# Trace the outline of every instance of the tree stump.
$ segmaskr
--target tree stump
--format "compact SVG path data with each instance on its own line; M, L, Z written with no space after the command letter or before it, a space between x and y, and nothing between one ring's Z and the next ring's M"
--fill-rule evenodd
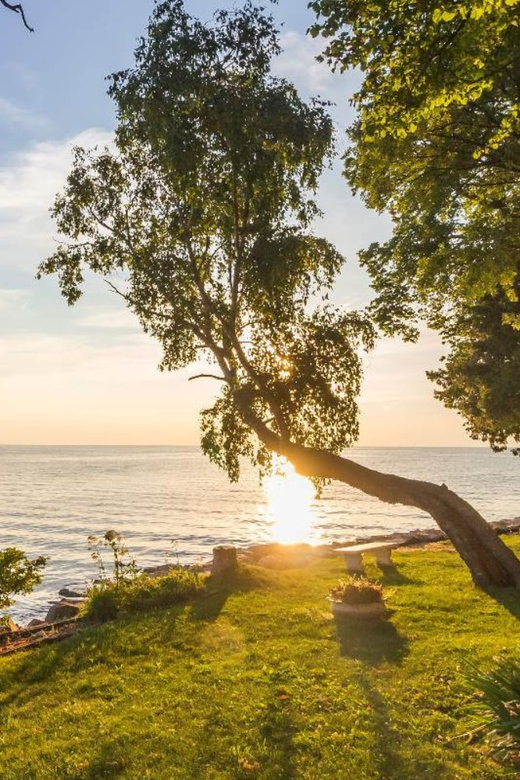
M235 573L238 567L237 550L235 547L228 545L224 545L213 548L213 558L212 575L220 577L228 577Z

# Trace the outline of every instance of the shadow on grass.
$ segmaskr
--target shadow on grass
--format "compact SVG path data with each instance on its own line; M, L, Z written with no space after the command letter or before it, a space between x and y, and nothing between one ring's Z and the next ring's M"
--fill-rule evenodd
M14 664L11 668L2 669L0 680L0 712L14 703L21 706L48 692L47 685L54 677L63 673L79 673L85 670L94 670L98 665L110 667L114 652L123 657L147 656L150 652L147 643L140 641L128 641L119 647L115 627L119 621L136 621L132 637L140 638L142 622L153 614L157 617L163 616L160 627L156 629L167 642L167 630L175 631L175 627L186 611L186 604L164 610L157 610L152 613L135 615L102 624L88 624L73 636L58 643L21 653L12 657Z
M100 778L111 780L120 776L126 771L127 767L124 761L114 756L113 744L107 743L101 747L98 753L93 759L87 769L83 771L77 776L84 780L100 780Z
M363 691L370 708L373 725L372 732L376 741L372 747L373 753L373 760L379 771L379 776L389 780L402 780L410 776L399 752L399 745L401 738L401 731L392 726L388 707L384 698L373 686L365 674L358 679L359 688Z
M15 663L12 668L3 670L0 679L0 712L14 702L22 704L39 694L32 686L42 684L41 695L45 695L44 684L63 671L80 672L94 667L98 664L110 664L110 655L112 651L123 657L149 654L149 645L158 640L171 644L183 644L182 631L179 638L178 627L191 617L198 621L213 621L217 619L231 593L244 592L268 586L268 580L261 570L240 567L234 576L225 580L209 579L206 591L186 603L150 609L149 611L123 615L116 620L101 624L88 624L74 636L54 645L22 653L14 657ZM134 642L128 641L115 650L114 643L118 643L117 625L123 622L130 625L136 638ZM143 642L143 633L151 633L147 641ZM153 620L153 626L148 623Z
M407 577L407 576L398 569L392 566L380 566L382 574L380 581L383 585L418 585L423 584L423 581Z
M513 587L500 588L496 587L489 587L484 589L487 594L498 603L510 612L510 614L518 620L520 620L520 590Z
M297 727L293 722L291 696L286 693L284 687L270 690L271 696L264 709L264 713L259 728L260 734L264 743L271 764L278 766L283 772L283 780L291 780L297 777L296 760L297 748L294 742L294 737L297 733Z
M362 661L372 666L377 666L385 661L399 665L408 653L408 641L398 633L390 620L374 620L342 616L341 618L335 618L336 629L340 647L340 655Z
M407 755L406 738L406 729L400 720L396 720L384 697L374 686L369 676L362 672L357 678L357 682L367 701L370 706L370 715L372 722L371 732L374 738L374 742L371 748L372 754L372 761L375 771L374 775L385 780L414 780L418 777L426 777L430 780L442 780L447 777L445 764L432 755L428 761L427 774L423 774L415 762L413 756Z
M221 612L228 598L232 591L228 589L218 589L216 585L214 589L210 589L208 593L201 596L191 604L191 614L196 620L209 622L217 619Z
M244 593L272 586L272 582L263 570L258 568L240 566L236 572L224 578L210 577L207 583L206 592L202 594L192 604L192 613L196 620L212 621L217 619L228 598L231 594Z

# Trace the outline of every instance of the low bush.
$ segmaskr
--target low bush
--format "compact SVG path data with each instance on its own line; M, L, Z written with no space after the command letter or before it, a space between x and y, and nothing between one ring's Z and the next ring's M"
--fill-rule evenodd
M109 620L113 620L117 615L119 611L118 592L115 585L105 584L100 585L96 584L89 591L84 613L90 619L100 622L105 622Z
M19 594L28 595L42 580L42 570L47 562L47 558L40 556L32 560L28 558L24 552L14 547L11 547L0 551L0 610L7 610L14 602L12 597ZM0 624L8 621L8 615L4 614L0 619Z
M132 582L128 583L121 589L120 598L121 607L124 611L133 612L143 611L158 607L164 607L188 600L203 589L205 578L196 570L186 570L179 568L173 570L165 576L153 578L145 576L138 578Z
M119 612L132 613L182 603L193 597L203 589L205 578L197 570L185 570L180 568L173 570L165 576L153 578L145 575L139 576L132 580L116 582L104 582L95 586L90 590L85 609L86 616L95 620L104 621L115 618Z

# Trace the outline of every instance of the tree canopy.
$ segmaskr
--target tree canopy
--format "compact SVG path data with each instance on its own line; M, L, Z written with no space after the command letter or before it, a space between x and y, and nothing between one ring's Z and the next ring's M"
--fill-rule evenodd
M13 604L13 596L19 594L28 595L42 580L41 571L47 563L47 559L41 555L32 561L19 549L12 547L0 551L0 610L4 611ZM0 616L0 627L5 621L7 616Z
M202 413L202 447L208 456L237 480L242 456L263 467L272 452L288 457L300 472L316 479L339 479L387 502L409 504L430 513L451 538L479 584L520 585L520 562L472 507L445 487L380 473L339 455L358 437L357 398L361 380L361 351L372 346L375 333L368 315L329 305L326 295L344 261L331 243L313 233L310 224L319 212L313 197L321 173L333 153L333 129L326 105L317 100L304 102L291 84L270 74L271 60L280 50L272 17L248 1L242 9L218 12L206 26L187 14L181 0L166 0L155 5L146 37L137 48L135 68L112 75L109 91L119 109L114 151L77 149L65 190L56 198L53 213L64 242L40 267L40 274L57 273L63 294L72 305L80 296L85 268L107 277L143 325L163 346L162 368L173 370L203 358L212 365L202 373L220 382L222 388L212 407Z
M369 207L391 213L394 234L387 243L370 245L360 256L370 275L377 296L372 309L379 323L390 333L401 332L407 338L416 337L415 324L420 317L440 332L449 349L443 368L429 374L437 383L436 395L463 415L471 436L489 441L497 450L506 446L509 436L520 440L520 262L519 258L520 126L520 7L517 0L473 0L457 2L382 0L370 3L317 0L310 4L319 17L310 32L329 37L323 57L339 69L360 68L363 84L353 98L358 117L349 131L351 144L345 156L345 175L354 191L359 191Z
M204 25L189 16L179 0L157 4L147 36L136 51L136 68L112 75L110 90L119 110L115 152L77 150L66 190L56 200L54 211L60 233L75 242L63 245L41 266L41 273L58 273L64 293L71 304L79 297L84 266L103 274L126 273L125 298L146 331L160 340L164 351L162 368L173 370L203 358L213 363L223 389L213 407L202 414L203 448L236 479L241 455L258 458L243 412L283 436L338 452L353 442L358 432L356 397L362 377L358 346L372 346L373 329L367 316L332 307L322 297L342 266L343 258L325 239L314 236L309 224L318 212L312 194L333 150L332 123L325 106L318 99L305 103L289 82L270 76L270 60L279 50L272 19L249 3L236 12L218 12L212 25Z

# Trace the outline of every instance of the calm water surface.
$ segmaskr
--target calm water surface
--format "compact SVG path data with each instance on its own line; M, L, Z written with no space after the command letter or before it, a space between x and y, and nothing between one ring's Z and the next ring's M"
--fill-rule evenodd
M327 487L321 500L316 500L304 484L277 479L261 487L255 472L247 467L239 484L233 485L193 447L24 447L0 447L0 548L17 545L29 553L50 556L43 585L30 597L18 600L11 614L19 620L41 615L62 586L82 583L96 574L87 547L88 534L101 535L112 527L124 535L131 552L140 565L161 564L172 555L182 563L208 559L215 544L228 543L243 546L272 540L322 542L341 541L388 531L404 531L433 525L430 517L402 506L389 506L338 483ZM443 482L469 500L489 520L520 516L520 460L508 454L493 455L487 448L356 448L349 454L355 461L380 470L439 483Z

